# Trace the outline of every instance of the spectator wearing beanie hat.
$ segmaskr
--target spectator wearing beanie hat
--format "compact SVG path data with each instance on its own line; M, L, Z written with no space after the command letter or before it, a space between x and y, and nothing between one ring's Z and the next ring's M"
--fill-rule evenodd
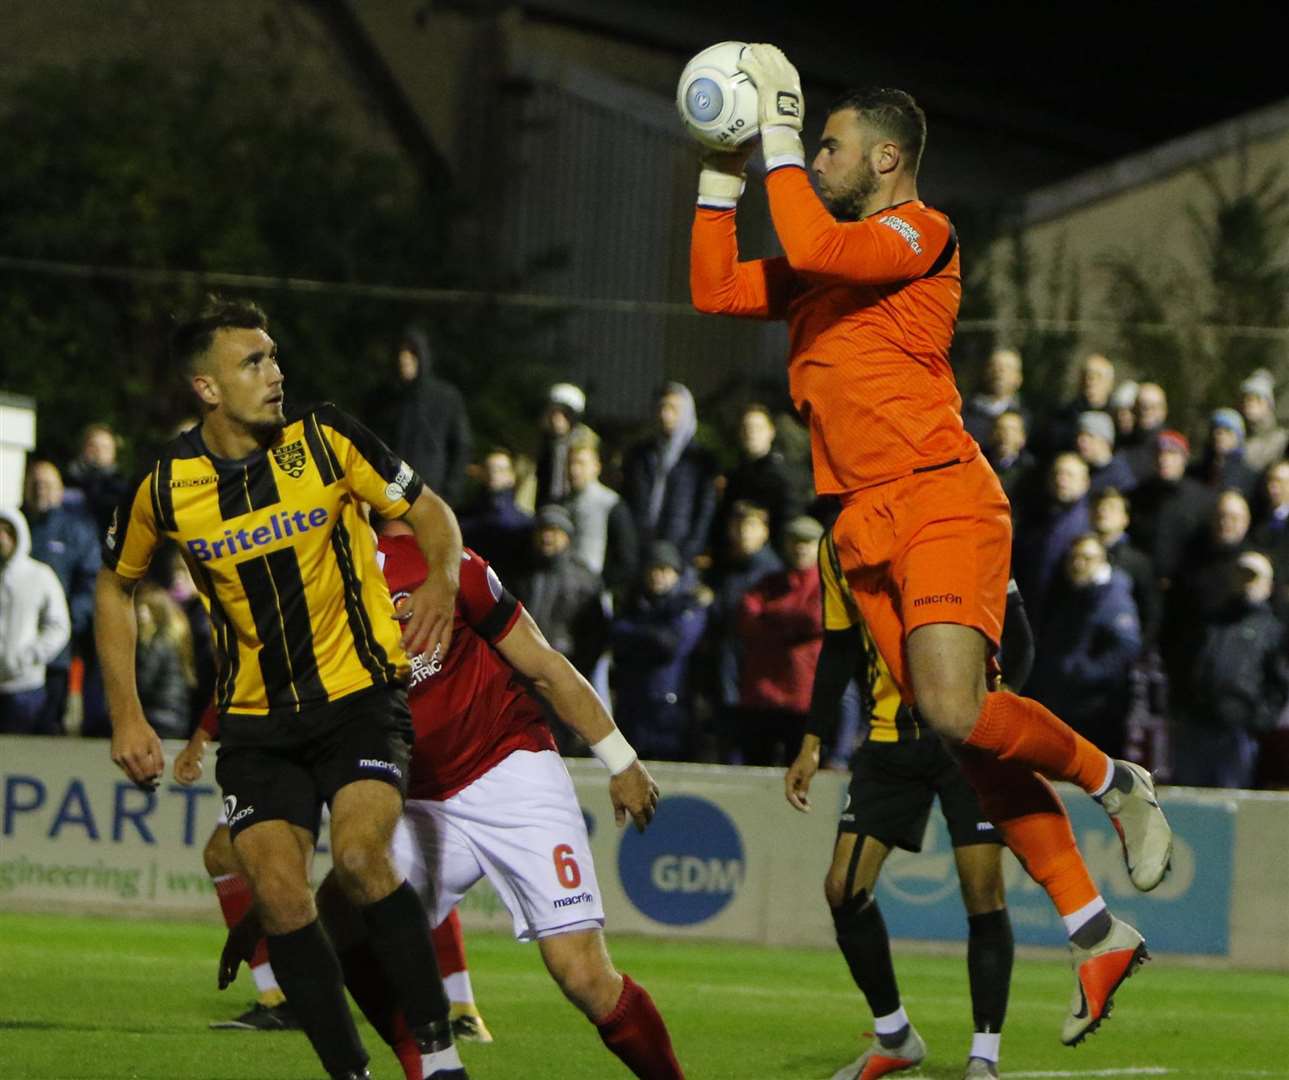
M689 689L690 660L704 633L707 610L683 578L686 562L675 544L662 539L645 544L641 578L612 623L611 638L617 695L615 721L643 759L684 760L690 758L697 737L692 725Z
M1274 386L1273 377L1268 370L1260 368L1251 373L1240 385L1241 401L1240 411L1246 424L1245 461L1255 471L1262 472L1275 462L1285 457L1289 441L1289 432L1279 424L1275 411Z
M1138 383L1132 380L1124 380L1116 386L1110 397L1107 408L1115 423L1116 431L1116 441L1121 447L1130 442L1136 427L1135 405L1139 387Z
M539 508L533 520L532 543L533 549L530 569L514 581L514 594L525 606L552 646L561 653L586 677L590 677L606 641L607 621L601 578L575 556L572 544L575 528L568 510L556 504L548 504Z
M1126 493L1136 486L1136 478L1123 456L1115 452L1115 428L1113 418L1104 411L1086 411L1077 416L1076 427L1075 448L1089 468L1089 494L1094 497L1101 491L1112 487Z
M1251 498L1257 486L1258 475L1244 460L1245 425L1241 414L1232 408L1220 408L1211 413L1208 438L1201 458L1189 467L1188 473L1215 492L1233 489L1240 491L1247 499Z
M1186 474L1190 450L1189 442L1183 434L1173 429L1164 429L1155 436L1154 473L1132 493L1129 535L1134 545L1151 557L1156 576L1165 587L1177 573L1187 548L1205 527L1214 505L1214 493L1203 484Z
M541 422L541 445L538 455L536 474L536 505L540 506L564 500L570 492L567 466L570 442L594 437L594 433L581 421L587 405L584 391L573 383L561 382L550 386Z

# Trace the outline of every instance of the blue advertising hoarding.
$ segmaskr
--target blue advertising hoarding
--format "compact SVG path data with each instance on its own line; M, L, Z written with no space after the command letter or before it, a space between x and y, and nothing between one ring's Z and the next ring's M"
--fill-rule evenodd
M1111 910L1140 929L1153 947L1163 951L1220 955L1228 953L1236 814L1235 804L1203 804L1163 798L1162 803L1176 834L1171 874L1151 894L1138 893L1128 878L1118 838L1102 809L1079 792L1063 792L1078 843L1095 881ZM934 811L921 854L894 851L884 868L877 892L888 929L893 937L938 940L963 940L965 920L952 853L943 819ZM1004 857L1007 903L1017 944L1053 946L1065 942L1064 926L1048 898L1008 852Z

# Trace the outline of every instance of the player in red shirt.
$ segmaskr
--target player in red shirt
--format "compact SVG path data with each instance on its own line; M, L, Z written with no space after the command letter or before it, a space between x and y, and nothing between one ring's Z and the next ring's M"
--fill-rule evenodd
M1007 498L961 422L959 398L948 357L962 291L957 236L946 216L918 199L917 174L925 138L925 116L908 94L894 89L849 93L830 111L813 169L820 194L811 187L800 138L803 100L798 73L774 45L750 45L739 63L756 87L769 205L785 257L740 261L734 220L747 155L710 155L705 159L692 235L691 286L695 306L704 311L789 322L789 388L810 430L816 489L840 497L844 506L833 531L847 583L901 694L956 751L985 811L1063 917L1073 950L1077 993L1061 1034L1067 1044L1078 1043L1107 1015L1112 993L1147 955L1141 934L1110 915L1080 856L1063 806L1043 776L1073 782L1101 801L1119 832L1133 885L1148 891L1162 880L1171 854L1171 835L1145 769L1112 760L1036 702L1008 692L986 693L986 657L999 643L1009 571L1011 536Z
M595 1025L603 1042L637 1077L666 1080L683 1077L664 1022L645 989L613 968L603 938L604 915L583 814L533 688L610 770L609 792L619 826L630 817L642 831L654 815L659 790L586 680L544 638L531 617L478 555L468 550L463 555L452 640L447 656L415 657L408 695L415 729L407 804L393 843L395 863L421 895L436 924L485 875L512 914L516 938L537 941L543 960L563 992ZM412 1062L406 1030L362 940L363 927L342 894L325 881L319 891L319 906L345 970L347 987L368 1018L403 1061ZM411 536L398 521L384 524L377 554L398 611L426 574L425 563ZM230 936L220 979L229 978L255 944L244 926Z

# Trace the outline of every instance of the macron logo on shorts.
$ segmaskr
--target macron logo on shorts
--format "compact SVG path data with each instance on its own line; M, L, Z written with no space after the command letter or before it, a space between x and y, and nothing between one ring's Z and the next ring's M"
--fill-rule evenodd
M362 758L358 760L358 768L388 772L398 777L402 778L402 770L394 763L368 758Z
M594 897L589 892L584 892L571 896L558 898L553 901L553 906L557 909L593 901Z
M948 604L961 605L963 602L963 598L957 594L947 593L945 594L935 594L914 599L913 604L914 608L935 604Z

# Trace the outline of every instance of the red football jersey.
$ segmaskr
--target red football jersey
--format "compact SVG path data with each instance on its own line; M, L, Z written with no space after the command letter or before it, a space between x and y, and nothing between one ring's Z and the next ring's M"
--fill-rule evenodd
M508 634L522 611L519 602L505 591L496 574L480 556L467 548L463 553L452 640L447 656L440 663L423 656L413 656L408 696L415 730L409 781L408 798L444 800L461 790L516 750L556 750L556 745L537 701L530 695L508 663L491 646ZM413 536L381 537L377 556L396 606L425 579L426 564Z

